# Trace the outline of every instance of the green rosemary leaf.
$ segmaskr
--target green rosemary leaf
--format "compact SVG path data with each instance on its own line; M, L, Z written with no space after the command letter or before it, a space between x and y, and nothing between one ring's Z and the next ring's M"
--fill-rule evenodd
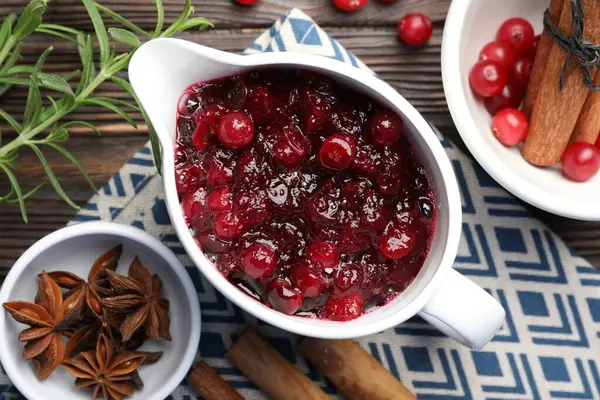
M43 182L39 184L33 189L28 192L22 196L24 201L28 200L30 198L49 182L47 181L43 181ZM9 204L14 204L18 202L18 199L7 198L4 202L4 203Z
M61 198L68 204L73 208L78 210L81 208L76 204L74 203L64 191L58 180L55 175L48 161L41 150L36 145L31 143L26 143L34 152L40 161L44 170L48 176L48 178L54 189Z
M49 35L55 36L71 42L75 44L77 44L77 40L72 36L63 32L50 29L46 28L38 27L36 30L37 33L43 33Z
M35 74L32 74L30 78L30 82L28 94L24 112L23 117L23 125L24 129L28 128L36 123L40 114L42 107L41 99L41 95L36 79Z
M15 193L21 210L21 214L24 221L26 223L28 222L27 213L23 195L20 187L16 177L11 171L9 166L3 163L0 163L0 169L2 169L11 183L11 192Z
M193 12L193 8L191 5L190 0L185 0L184 6L181 12L176 21L173 22L159 37L169 37L174 35L180 25L184 23L187 19Z
M90 187L94 192L98 190L97 189L93 181L88 174L84 168L76 158L72 154L62 147L53 143L48 143L48 145L54 149L62 155L78 169Z
M10 55L6 60L3 65L0 69L0 76L5 75L7 70L14 66L16 62L19 58L22 45L22 43L18 43L13 50Z
M67 74L64 78L67 82L76 77L80 75L81 74L81 70L77 69Z
M113 98L103 97L97 96L92 99L97 99L113 104L113 105L127 107L138 112L141 111L139 106L136 104L124 100Z
M141 46L141 42L135 34L127 30L119 28L109 28L108 31L109 35L116 41L120 43L129 45L135 49Z
M16 21L17 17L15 14L9 14L4 20L4 21L0 27L0 48L2 48L5 44L12 32L12 28L15 21Z
M137 33L145 36L150 37L150 34L146 31L139 27L129 20L116 13L108 8L96 2L96 6L99 11L105 14L110 17L117 22L121 23L124 26Z
M38 72L41 72L43 66L48 56L53 50L53 46L49 46L41 55L38 59L35 65L36 68Z
M156 38L159 37L162 31L164 24L164 8L162 2L162 0L154 0L157 10L157 20L154 32L152 35L152 38Z
M4 84L0 83L0 98L5 95L7 91L8 92L12 86L12 84Z
M49 89L57 91L63 93L68 96L74 97L74 93L66 80L60 76L55 74L43 73L38 73L37 77L41 85Z
M11 115L4 111L5 110L0 109L0 118L3 118L17 133L21 131L21 126L18 121L17 122Z
M93 104L101 106L106 108L118 114L124 119L131 125L137 129L137 123L124 111L115 105L102 99L98 98L91 98L83 100L83 104Z
M81 50L81 46L78 47L80 55L82 62L83 68L80 80L78 85L76 89L76 94L79 95L83 89L88 83L95 75L95 69L93 61L93 49L92 40L90 35L81 35L77 37L79 43L84 42L83 50Z
M186 30L197 27L201 29L205 29L209 27L214 27L214 25L203 17L197 17L189 19L177 27L177 28L173 33L173 35L177 34Z
M30 80L25 78L20 78L10 77L6 76L8 77L0 77L0 83L4 84L17 85L22 85L26 86L30 85L31 81Z
M98 42L100 51L100 63L101 67L106 66L108 62L110 53L110 48L109 41L105 26L101 16L96 6L96 3L92 0L82 0L83 3L89 16L92 21L94 27Z
M130 83L127 81L121 78L114 76L112 76L108 79L119 85L129 94L137 101L137 97Z
M75 37L81 33L82 32L78 30L67 26L55 24L51 24L43 23L39 25L39 28L46 29L50 29L56 31L60 31L69 34L74 35Z
M46 139L39 144L47 144L49 145L53 143L60 142L65 142L68 140L69 136L68 131L65 129L61 127L62 128L53 129Z
M142 113L145 121L147 125L148 132L151 144L155 165L159 174L162 175L162 149L159 141L158 136L149 119L146 113L142 108Z
M89 128L95 133L99 136L101 136L101 132L92 124L88 122L84 121L78 121L80 120L76 121L70 121L65 123L60 127L65 129L71 126L76 125L81 125Z
M9 69L3 74L7 75L26 74L30 74L35 72L35 67L27 65L15 65Z
M42 16L46 10L47 6L47 0L32 0L25 8L18 19L14 29L13 35L17 43L19 41L24 37L35 31L35 30L40 24L42 20Z

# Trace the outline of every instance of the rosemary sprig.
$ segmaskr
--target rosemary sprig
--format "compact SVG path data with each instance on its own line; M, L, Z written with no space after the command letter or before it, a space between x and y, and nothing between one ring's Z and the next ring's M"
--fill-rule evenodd
M0 198L0 204L19 204L23 218L27 223L27 215L25 201L37 192L45 182L24 194L14 173L20 149L30 148L38 158L48 177L48 181L63 200L73 207L78 208L63 189L42 149L51 149L61 154L79 170L91 188L95 190L93 182L79 162L60 144L69 139L68 129L74 125L81 125L98 132L91 123L80 120L62 122L64 117L88 105L99 106L117 114L134 127L136 123L125 109L141 112L148 127L156 165L161 166L160 147L155 133L145 113L142 109L129 83L116 75L127 67L135 51L141 44L140 35L144 39L172 36L189 29L211 27L210 22L201 17L192 17L194 10L188 0L177 20L163 30L164 22L164 10L161 0L154 0L157 10L157 21L153 32L147 32L129 20L93 0L81 0L94 26L98 51L94 50L92 36L78 30L60 25L42 23L42 17L47 7L47 0L31 0L20 16L8 15L0 26L0 97L14 85L28 85L28 94L24 112L20 121L0 108L0 118L6 121L18 134L15 138L3 145L0 134L0 173L4 173L10 184L10 191ZM39 58L35 66L17 65L20 56L21 40L33 32L51 35L75 44L81 59L81 69L72 72L65 77L43 72L44 63L52 48L48 48ZM131 95L133 101L108 98L94 95L95 90L105 81L113 81ZM102 15L122 24L123 28L106 28ZM43 106L41 89L48 89L53 94L46 97L51 105ZM130 50L121 53L111 42L125 44ZM68 82L76 78L78 82L72 85Z

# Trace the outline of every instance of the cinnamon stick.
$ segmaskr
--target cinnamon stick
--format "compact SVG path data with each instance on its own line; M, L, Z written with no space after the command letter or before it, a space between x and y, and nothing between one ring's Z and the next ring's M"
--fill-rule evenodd
M245 400L242 396L226 382L209 366L205 362L201 361L193 368L188 377L188 380L193 388L207 400Z
M570 142L578 142L580 141L595 144L600 132L600 92L590 91L588 94L586 101L580 114L572 137ZM600 85L600 73L596 73L594 81L594 85Z
M525 115L530 118L539 90L544 73L547 61L554 42L545 29L540 38L539 42L526 93L523 103L522 110ZM559 23L559 21L565 0L550 0L549 11L550 17L555 24Z
M290 363L257 332L248 328L230 348L227 354L227 358L251 380L274 400L329 400L328 396L307 377Z
M306 357L326 376L351 400L416 400L416 397L389 372L357 343L352 340L331 340L307 338L302 341L299 346L300 353Z
M523 157L530 163L540 166L552 166L559 162L562 155L568 144L589 91L584 82L581 68L573 64L565 76L563 90L559 91L557 83L567 54L557 44L553 44L530 121L529 130L522 152ZM596 0L581 0L585 17L584 38L595 43L600 42L600 2ZM572 34L573 25L570 0L565 0L559 26L563 31Z

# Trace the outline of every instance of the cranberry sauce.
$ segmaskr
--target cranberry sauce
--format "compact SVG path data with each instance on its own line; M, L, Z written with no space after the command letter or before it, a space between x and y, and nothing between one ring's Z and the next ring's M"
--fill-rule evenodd
M194 85L184 93L178 106L176 165L176 180L183 213L200 246L214 264L232 283L254 298L284 313L343 321L356 318L372 307L383 304L403 291L418 273L428 252L435 225L435 206L427 174L415 156L405 135L402 118L370 99L319 74L291 69L257 71Z

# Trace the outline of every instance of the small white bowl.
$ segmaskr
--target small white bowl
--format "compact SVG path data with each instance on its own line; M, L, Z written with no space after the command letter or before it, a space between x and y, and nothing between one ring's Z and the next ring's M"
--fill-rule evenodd
M124 246L117 271L126 274L128 266L136 255L152 273L157 273L163 281L163 294L170 302L171 342L146 343L142 349L150 351L164 350L162 358L155 364L141 367L139 371L144 384L144 389L136 392L130 399L161 400L169 396L185 377L197 352L200 336L200 309L196 291L190 277L175 255L161 242L137 228L107 222L89 222L63 228L43 238L28 249L12 267L0 291L0 303L18 300L33 301L37 290L38 274L45 271L65 270L86 277L93 262L102 253L119 244ZM40 381L35 374L33 363L21 359L23 343L18 342L17 336L26 326L15 322L5 310L0 309L0 360L9 378L23 395L30 400L62 399L66 400L89 399L90 392L74 387L75 378L60 366L46 381Z
M507 0L503 1L491 0L454 0L451 5L446 21L442 44L442 71L445 94L450 112L461 136L470 151L483 168L497 181L514 195L535 206L552 213L567 217L583 220L600 220L600 207L598 207L598 195L600 191L600 174L586 183L577 183L563 177L559 166L552 168L540 168L533 166L523 159L518 148L506 148L493 135L491 129L491 117L481 102L473 95L468 82L468 73L477 60L480 50L486 43L494 40L497 30L506 19L518 16L530 20L537 34L542 31L542 19L544 10L548 7L548 0Z

